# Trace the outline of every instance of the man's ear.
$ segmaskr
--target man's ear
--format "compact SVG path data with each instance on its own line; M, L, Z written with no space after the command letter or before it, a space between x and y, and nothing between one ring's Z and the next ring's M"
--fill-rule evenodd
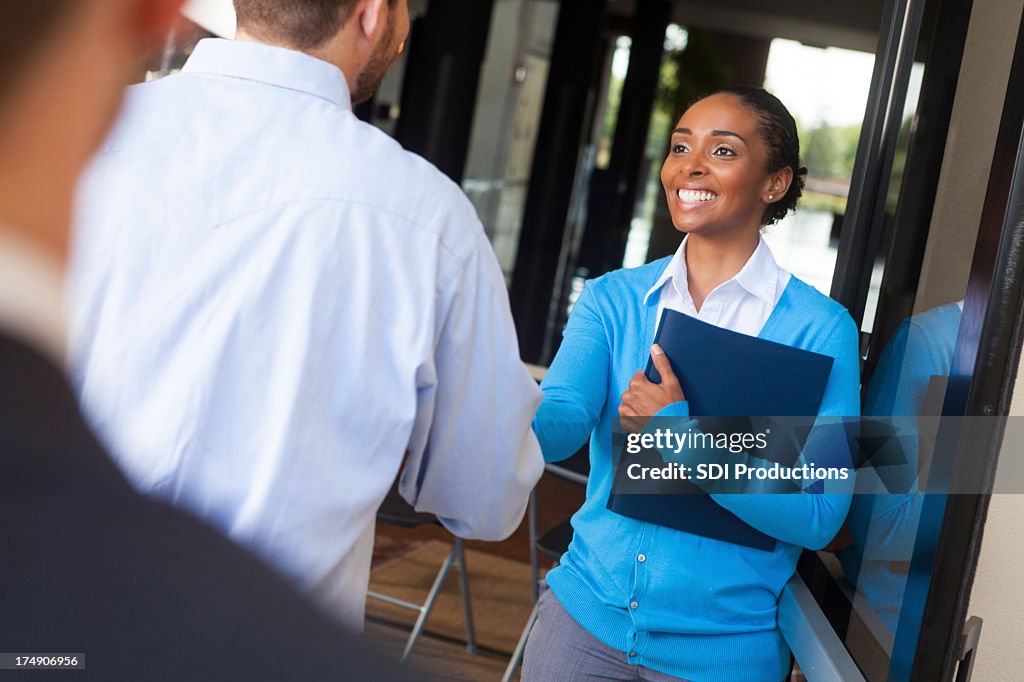
M162 39L171 29L178 20L185 0L128 0L134 5L131 28L140 42L149 45Z
M386 19L384 16L385 8L389 0L363 0L356 8L356 17L362 32L368 39L372 40L376 37L376 33L381 30L386 26Z

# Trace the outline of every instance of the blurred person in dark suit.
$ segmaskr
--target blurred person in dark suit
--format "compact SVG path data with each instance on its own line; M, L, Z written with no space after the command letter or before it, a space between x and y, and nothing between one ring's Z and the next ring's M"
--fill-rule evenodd
M175 680L284 679L388 680L400 677L296 593L256 559L189 516L137 495L98 445L82 419L64 375L60 301L70 210L76 179L116 113L122 90L143 47L169 29L183 0L5 0L0 3L0 464L0 533L4 552L0 565L0 653L84 653L86 666L96 679ZM31 680L48 673L31 672Z

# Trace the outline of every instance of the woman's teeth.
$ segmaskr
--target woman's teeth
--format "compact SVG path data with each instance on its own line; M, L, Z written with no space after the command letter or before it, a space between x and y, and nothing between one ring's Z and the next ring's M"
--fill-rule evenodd
M707 191L687 190L681 189L677 191L678 198L682 201L688 203L706 202L717 198L717 194Z

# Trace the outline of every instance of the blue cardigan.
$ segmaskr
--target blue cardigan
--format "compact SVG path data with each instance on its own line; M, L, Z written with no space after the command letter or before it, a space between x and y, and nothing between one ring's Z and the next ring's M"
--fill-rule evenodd
M665 258L635 269L616 271L588 282L570 316L561 347L542 384L544 398L533 425L548 462L573 455L590 436L591 473L585 503L573 517L574 539L559 565L547 575L550 588L573 618L600 641L624 653L625 660L691 681L779 682L789 670L789 653L776 625L777 599L794 571L801 548L822 548L840 528L850 504L850 494L714 495L715 500L751 525L780 541L770 552L718 541L620 516L605 509L612 480L611 431L618 418L619 399L633 374L646 366L654 336L658 296L642 301L671 259ZM859 416L858 330L845 308L793 276L760 333L759 337L835 357L819 415ZM679 403L665 413L685 414L685 404Z

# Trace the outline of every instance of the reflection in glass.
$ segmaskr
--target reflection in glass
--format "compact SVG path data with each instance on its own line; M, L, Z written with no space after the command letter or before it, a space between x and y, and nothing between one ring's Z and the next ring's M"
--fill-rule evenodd
M838 554L847 586L856 591L852 600L854 610L887 655L891 656L923 505L929 458L933 444L922 441L917 421L921 416L939 415L962 314L962 301L936 308L909 318L903 322L887 345L869 384L863 410L864 417L891 417L910 467L866 467L858 473L857 490L839 546L846 545ZM894 480L894 472L901 469L919 474L914 480Z

